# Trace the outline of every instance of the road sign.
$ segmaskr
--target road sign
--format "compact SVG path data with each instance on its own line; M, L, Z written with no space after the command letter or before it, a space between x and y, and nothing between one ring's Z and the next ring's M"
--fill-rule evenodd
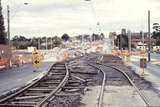
M33 63L37 71L40 67L40 57L38 53L39 52L34 52L32 53L33 57Z

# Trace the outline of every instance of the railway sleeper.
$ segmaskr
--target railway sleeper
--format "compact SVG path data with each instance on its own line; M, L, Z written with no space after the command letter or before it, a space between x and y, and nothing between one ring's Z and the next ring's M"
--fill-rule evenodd
M20 107L22 106L20 105L24 106L22 105L33 105L31 106L37 105L37 102L25 102L27 101L22 102L18 101L13 101L15 102L11 102L11 104L18 104L19 106Z
M64 78L60 77L47 77L43 79L43 81L47 81L56 80L62 80Z
M17 97L13 100L24 100L29 99L42 98L47 97L45 95L41 95L39 96L25 96Z
M97 73L98 72L93 73L95 72L85 72L75 71L71 71L71 73L79 74L83 74L96 75Z
M50 72L49 75L65 75L65 73L59 72Z
M50 94L48 93L37 93L39 92L35 93L28 92L28 93L23 94L26 96L48 96Z
M61 82L59 81L45 81L43 82L39 83L41 84L59 84Z
M65 65L63 64L58 64L53 67L65 67Z
M73 81L75 80L70 80L69 79L68 84L80 83L82 82L80 81L75 81L77 80Z
M51 68L52 71L57 70L64 70L65 72L66 68L64 67L58 67L54 68Z
M41 88L31 88L27 90L32 91L39 91L42 92L40 91L45 92L49 92L55 90L53 89Z
M80 94L78 93L72 94L74 93L67 93L69 94L64 93L62 94L57 94L55 95L59 97L68 96L80 96Z
M49 85L47 86L37 86L32 88L35 89L52 89L52 90L56 88L58 86L53 85Z
M66 89L84 89L86 87L82 86L78 87L72 87L66 86L61 88Z

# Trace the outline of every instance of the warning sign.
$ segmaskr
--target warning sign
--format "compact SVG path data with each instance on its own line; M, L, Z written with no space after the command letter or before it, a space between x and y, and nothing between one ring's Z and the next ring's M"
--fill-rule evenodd
M33 63L36 69L38 70L40 67L40 57L38 53L39 52L34 52L32 53L33 57Z

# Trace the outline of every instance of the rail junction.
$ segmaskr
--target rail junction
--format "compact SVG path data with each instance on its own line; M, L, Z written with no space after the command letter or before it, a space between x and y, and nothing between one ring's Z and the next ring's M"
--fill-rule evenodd
M93 106L102 107L119 107L128 106L135 107L133 106L151 107L153 106L158 107L158 104L154 105L154 102L150 101L150 98L146 95L144 90L150 90L150 84L140 77L136 75L128 68L124 65L122 60L118 57L110 55L104 55L93 53L89 54L75 58L70 59L60 62L53 64L49 71L41 78L36 80L24 88L0 100L0 107L88 107L88 104L84 104L83 100L87 92L94 91L90 89L91 85L93 87L100 86L99 93L97 97L96 103L97 104ZM114 96L119 97L115 95L120 93L121 88L115 88L113 89L109 86L114 86L119 87L123 86L128 87L129 90L133 92L126 94L133 97L123 97L121 98L130 98L131 104L127 103L128 99L125 106L125 99L123 99L123 103L116 100L114 100ZM105 90L112 90L114 94L112 100L105 100L109 98L110 94L111 93ZM90 103L90 98L87 99L88 103ZM118 102L111 102L116 101ZM154 92L154 90L151 91Z

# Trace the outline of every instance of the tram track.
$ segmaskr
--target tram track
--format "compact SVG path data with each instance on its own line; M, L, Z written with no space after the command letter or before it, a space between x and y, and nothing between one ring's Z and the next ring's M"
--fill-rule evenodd
M121 85L128 86L138 94L139 98L143 100L146 106L142 106L145 107L152 107L145 96L134 82L133 78L130 78L131 75L130 75L124 71L123 70L124 65L121 65L121 67L114 66L114 62L107 64L102 63L104 59L103 59L102 55L96 54L91 54L87 55L66 61L54 64L46 74L40 79L36 80L26 87L19 91L5 98L0 100L0 107L78 107L81 101L81 96L85 95L85 91L90 89L90 87L95 86L95 87L101 85L100 92L97 105L99 107L103 107L104 105L104 100L106 92L105 92L107 84L109 86L116 86L120 88ZM113 92L115 90L109 89ZM118 60L115 61L118 63Z
M54 64L48 72L47 74L46 74L41 78L35 81L26 87L15 93L5 98L0 100L0 107L41 107L47 100L53 96L56 92L61 90L63 86L67 83L69 76L69 72L66 64L64 63L56 63L58 64ZM53 74L55 78L58 75L59 78L57 78L57 83L53 82ZM48 83L47 84L47 85L44 84ZM58 73L57 71L58 69Z
M34 81L30 84L16 92L0 100L0 107L62 107L60 106L66 107L70 107L80 101L80 95L84 94L87 84L92 81L92 76L97 74L98 73L86 72L80 71L78 68L76 72L73 67L71 63L69 66L69 62L83 58L81 57L74 59L58 63L54 64L46 74L41 78Z
M98 101L97 106L98 107L103 107L104 100L103 102L105 88L107 80L108 75L107 75L106 71L105 71L101 68L108 68L113 69L117 71L123 75L129 83L134 89L138 94L145 104L146 106L143 107L152 107L148 100L144 94L142 91L141 93L141 91L132 80L126 72L124 72L120 69L118 67L112 66L107 65L100 63L103 58L103 56L99 56L98 60L100 61L96 60L96 63L91 62L87 64L98 69L103 75L103 80L101 84L101 87Z

